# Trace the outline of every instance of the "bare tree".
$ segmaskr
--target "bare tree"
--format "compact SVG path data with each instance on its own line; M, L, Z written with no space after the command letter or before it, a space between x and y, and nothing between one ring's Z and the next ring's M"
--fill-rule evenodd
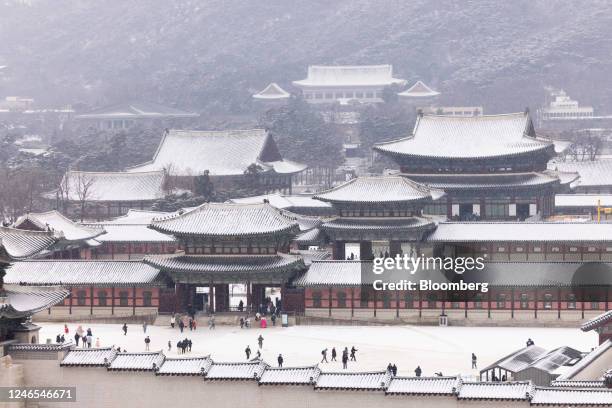
M91 177L86 175L81 172L77 172L74 184L75 192L78 199L80 211L80 220L82 223L86 214L87 201L91 199L93 191L92 187L94 184L94 179Z

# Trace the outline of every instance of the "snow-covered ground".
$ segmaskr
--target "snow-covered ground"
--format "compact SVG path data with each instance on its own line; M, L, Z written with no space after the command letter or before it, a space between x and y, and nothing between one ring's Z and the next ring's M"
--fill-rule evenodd
M186 337L193 341L191 356L210 354L214 361L246 361L244 350L248 344L255 355L257 348L257 338L261 333L264 338L262 358L272 365L276 365L277 354L282 353L286 366L301 366L319 363L322 349L327 348L331 359L331 348L335 346L340 356L342 348L355 346L358 350L357 361L349 363L349 370L359 371L374 370L384 370L389 362L396 363L401 375L412 375L417 365L421 366L424 375L432 375L440 370L444 375L461 374L468 376L477 374L477 370L471 370L471 352L477 353L479 367L483 367L511 352L524 346L527 338L532 338L536 345L549 349L567 345L582 351L589 351L598 344L595 333L584 333L577 329L558 328L452 327L398 326L301 326L285 328L247 329L219 325L214 331L202 326L191 332L187 329L181 336L180 330L168 327L148 326L147 333L151 339L151 351L163 349L167 356L176 358L176 342ZM91 327L95 339L99 337L101 346L116 345L131 352L144 351L144 335L142 325L129 324L128 335L124 336L119 324L82 324L84 329ZM56 335L62 332L63 324L39 323L42 327L40 337L43 342L48 338L55 340ZM319 365L325 371L340 371L342 367L340 362ZM74 331L79 324L71 323L69 327L69 338L73 340ZM167 351L168 339L172 344L172 351Z

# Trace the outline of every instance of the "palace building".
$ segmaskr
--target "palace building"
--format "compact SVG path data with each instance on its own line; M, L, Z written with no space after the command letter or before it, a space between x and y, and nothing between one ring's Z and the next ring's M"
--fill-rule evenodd
M293 85L301 89L305 100L310 103L321 104L339 103L344 104L353 101L364 103L383 103L382 94L383 89L393 85L402 86L406 84L405 80L393 77L393 65L329 66L322 66L314 65L308 67L307 79L293 81Z
M549 168L555 171L568 172L576 172L580 177L573 185L573 189L576 193L585 194L612 194L612 160L608 159L601 159L603 160L585 161L557 162L549 162Z
M192 311L205 310L217 312L228 311L232 305L229 287L235 284L246 285L246 308L264 303L266 288L279 289L282 297L287 282L306 267L301 257L288 254L291 241L301 231L298 221L268 204L254 204L208 203L183 213L152 219L151 228L161 233L174 235L185 252L174 255L147 256L144 262L166 273L174 280L176 287L176 311Z
M43 196L48 199L53 201L55 208L68 217L80 218L84 220L101 220L123 215L130 209L150 209L154 202L165 197L165 173L161 169L156 171L136 172L100 172L68 171L64 176L57 190Z
M194 191L196 178L207 173L216 191L231 191L255 183L265 193L279 192L290 193L292 188L292 176L306 169L305 165L283 159L272 136L264 129L244 130L196 131L170 130L166 132L152 160L141 165L126 170L135 174L145 172L165 171L170 183L175 187Z
M398 164L403 175L413 180L444 191L447 196L424 209L427 214L442 215L454 220L477 220L481 219L520 220L535 216L546 217L552 214L554 209L554 194L564 189L577 178L576 174L561 173L547 169L547 163L563 146L537 136L529 114L525 113L463 117L455 117L432 115L418 115L412 135L406 138L375 145L375 151L394 160Z
M290 93L286 91L277 84L275 83L271 83L259 92L252 96L254 100L258 102L273 103L282 103L287 101L291 97Z

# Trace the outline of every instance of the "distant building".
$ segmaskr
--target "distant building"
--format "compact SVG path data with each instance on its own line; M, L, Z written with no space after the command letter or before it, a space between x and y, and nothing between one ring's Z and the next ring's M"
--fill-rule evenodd
M426 106L435 102L440 93L434 90L421 81L419 79L414 85L403 91L398 94L400 101L416 105L420 107Z
M5 109L11 111L17 111L22 112L31 108L34 103L34 99L16 96L7 96L4 101L0 102L0 109Z
M605 160L585 161L559 162L550 162L548 167L553 170L565 172L574 172L578 173L580 177L572 186L576 193L585 194L612 194L612 160L606 159Z
M244 130L196 131L171 130L165 134L153 159L149 162L128 169L129 172L145 172L166 170L173 183L178 187L190 190L194 189L195 177L208 173L216 191L226 191L234 189L245 180L246 174L253 170L257 170L255 179L265 193L291 191L293 175L306 169L305 165L283 159L274 140L266 130L262 129Z
M157 121L164 123L165 127L177 127L186 120L192 119L198 117L198 114L177 109L150 102L134 102L114 105L101 108L82 114L76 115L75 119L91 125L101 130L122 130L127 129L136 124L151 124Z
M314 65L308 67L307 78L293 82L294 85L302 90L305 100L310 103L320 104L339 103L344 104L354 101L364 103L376 103L383 102L382 93L384 88L393 85L403 86L407 82L402 79L394 78L392 65L333 66L320 66Z
M571 99L564 90L560 90L552 93L553 99L548 105L539 111L540 120L544 121L582 120L593 118L594 110L592 106L579 106L578 101Z
M290 93L281 88L278 84L274 83L270 83L266 88L252 96L254 100L262 102L284 102L290 98Z
M43 195L44 198L55 201L55 207L69 217L77 217L89 220L100 220L123 215L130 209L149 209L155 201L165 197L164 187L165 175L163 170L158 171L136 172L100 172L68 171L64 176L57 190ZM85 213L81 214L82 205Z

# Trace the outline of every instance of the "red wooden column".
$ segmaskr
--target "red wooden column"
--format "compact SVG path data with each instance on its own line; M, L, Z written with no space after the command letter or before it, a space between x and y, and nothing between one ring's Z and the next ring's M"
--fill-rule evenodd
M133 315L135 315L136 309L136 287L135 284L132 288L133 292L132 297L132 303Z
M92 285L90 288L90 315L93 315L94 299L94 288Z
M115 289L114 285L111 289L111 315L114 315L115 305Z
M212 279L211 278L209 285L209 311L210 313L214 313L214 284Z

